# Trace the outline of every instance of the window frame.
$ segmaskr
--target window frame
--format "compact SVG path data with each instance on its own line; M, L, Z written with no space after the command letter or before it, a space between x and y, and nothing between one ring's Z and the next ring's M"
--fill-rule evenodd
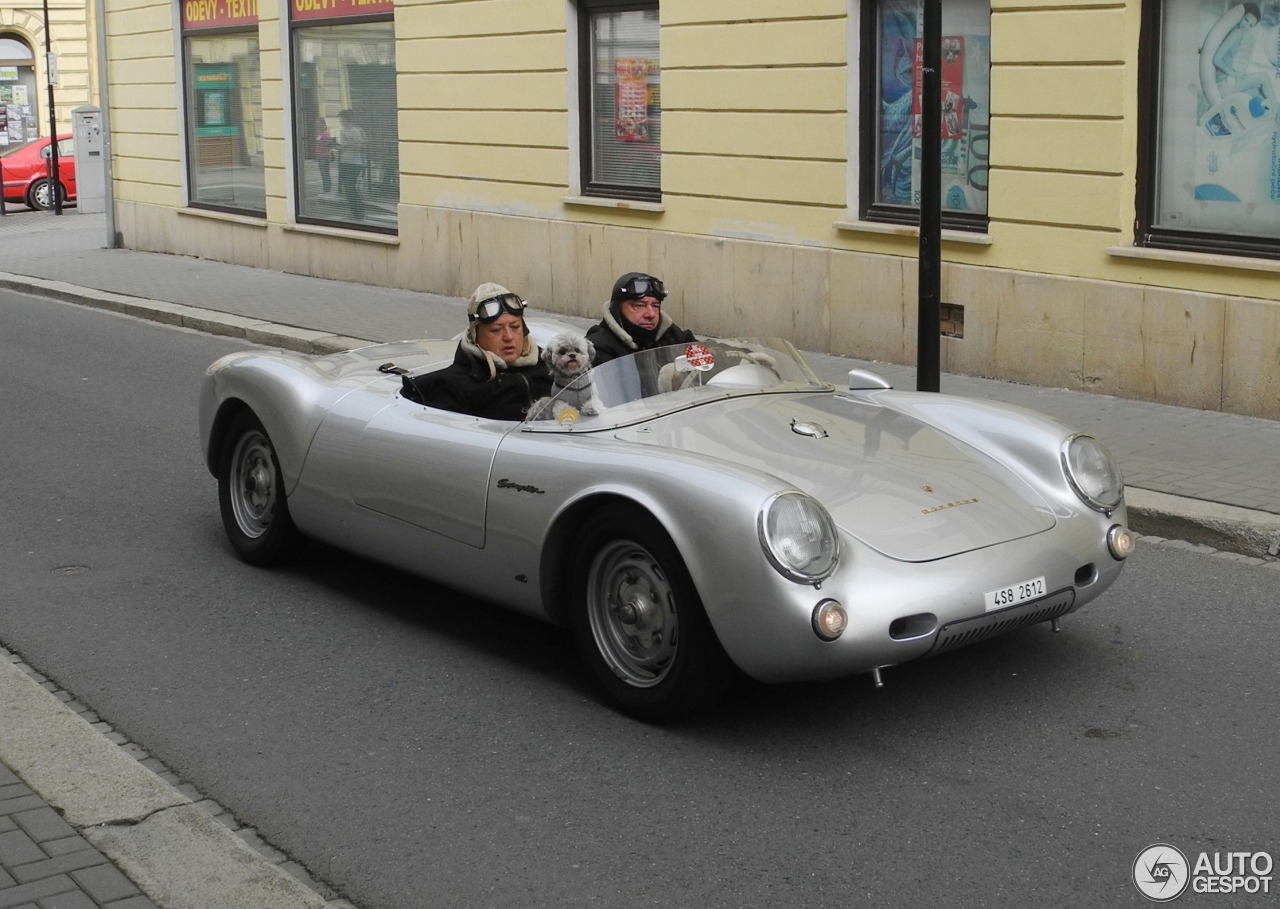
M1280 233L1273 237L1258 235L1227 235L1201 229L1175 228L1157 223L1160 173L1161 85L1166 0L1143 0L1141 10L1142 19L1139 36L1138 77L1137 150L1134 237L1134 247L1274 259L1280 259Z
M299 75L297 45L299 33L310 29L337 28L375 24L390 25L393 52L399 52L395 31L395 17L393 12L314 19L291 19L288 24L289 62L288 80L292 99L291 126L292 130L290 154L293 169L294 217L297 223L396 236L400 230L398 214L394 225L353 221L347 218L323 217L304 210L305 167L298 166L311 159L305 152L307 131L305 120L306 113L299 101ZM335 195L338 176L337 161L333 161L332 176ZM333 122L328 124L331 130L337 132L337 117L329 115ZM397 80L396 110L400 109ZM400 179L397 154L397 188ZM402 199L398 194L396 202L397 211ZM400 141L397 125L397 146Z
M195 64L191 52L191 41L196 40L208 40L252 34L257 43L259 86L257 91L261 92L261 37L258 22L251 25L234 25L225 27L182 29L180 37L184 109L183 113L182 134L186 167L186 204L189 208L257 218L266 218L265 158L261 166L264 184L262 204L260 208L206 201L196 198L201 185L198 175L200 157L197 143L200 99L196 85Z
M597 198L657 202L662 202L661 169L659 164L659 184L657 188L593 180L592 176L595 162L595 112L592 106L592 90L595 77L594 60L592 56L592 17L598 13L652 10L656 12L659 8L659 0L578 0L578 91L580 182L580 191L583 196Z
M878 201L879 150L878 146L881 118L879 99L880 71L880 16L882 0L862 0L860 14L859 55L859 84L862 112L859 127L858 219L863 221L919 227L920 221L920 207L889 204ZM963 212L941 208L941 226L946 229L976 233L988 233L990 221L989 209L986 213ZM867 107L874 107L874 115L867 116ZM989 147L991 126L988 122L987 142ZM988 95L990 91L990 76L988 72Z

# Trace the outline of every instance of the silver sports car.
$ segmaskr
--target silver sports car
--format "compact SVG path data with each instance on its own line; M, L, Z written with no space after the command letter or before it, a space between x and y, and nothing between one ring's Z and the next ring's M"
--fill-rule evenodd
M650 722L674 718L715 703L738 671L765 682L825 679L880 670L1035 623L1052 622L1092 601L1115 581L1137 538L1128 530L1121 473L1101 442L1028 410L955 396L895 390L873 374L854 370L845 389L822 382L788 341L776 339L732 339L649 351L597 366L521 423L489 420L426 407L412 400L412 378L450 363L454 341L397 342L318 357L262 350L224 356L208 368L199 403L202 446L217 487L225 530L240 558L260 566L282 561L308 536L567 627L588 666L615 707Z

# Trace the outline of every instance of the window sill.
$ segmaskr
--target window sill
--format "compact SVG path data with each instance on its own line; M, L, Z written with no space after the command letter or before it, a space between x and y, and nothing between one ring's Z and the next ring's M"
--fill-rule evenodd
M895 224L881 222L837 220L832 226L839 231L907 237L919 237L919 228L913 225ZM993 243L990 234L945 229L940 232L944 241L989 246Z
M665 205L660 202L651 202L600 197L578 196L562 197L561 202L567 206L589 207L636 211L651 213L660 213L665 212Z
M1110 247L1105 250L1108 255L1119 258L1126 258L1177 264L1186 264L1257 272L1280 273L1280 261L1269 259L1213 253L1201 253L1145 247Z
M253 227L267 228L268 224L266 217L250 215L241 215L228 212L197 208L182 208L177 210L179 216L186 216L228 222Z
M382 245L397 246L401 243L399 235L371 232L331 225L322 225L306 223L291 223L282 225L282 229L286 232L338 238L363 241Z

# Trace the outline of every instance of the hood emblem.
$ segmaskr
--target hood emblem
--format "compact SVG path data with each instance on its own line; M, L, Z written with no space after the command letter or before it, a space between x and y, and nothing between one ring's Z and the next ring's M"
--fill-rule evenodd
M926 515L949 509L967 505L975 504L980 500L976 497L966 499L958 500L936 506L930 508L922 509L921 513Z
M828 437L828 433L820 424L804 421L798 421L793 419L791 423L791 428L794 433L807 437L814 438L824 438Z

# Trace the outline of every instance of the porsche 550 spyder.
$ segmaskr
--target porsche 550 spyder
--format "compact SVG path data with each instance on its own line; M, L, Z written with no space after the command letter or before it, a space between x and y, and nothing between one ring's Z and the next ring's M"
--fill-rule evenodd
M200 397L203 454L216 481L224 528L238 556L255 565L277 564L309 537L566 627L610 703L627 714L656 723L712 706L739 672L766 682L827 679L868 672L879 686L883 669L1037 623L1053 623L1095 599L1115 581L1137 538L1128 528L1121 473L1100 441L1026 409L935 393L896 390L876 375L855 369L840 389L820 380L790 343L779 339L727 339L639 353L597 366L576 383L590 382L598 407L541 407L525 422L495 421L426 407L412 399L412 379L452 361L453 341L405 341L319 356L260 350L228 355L209 366Z

